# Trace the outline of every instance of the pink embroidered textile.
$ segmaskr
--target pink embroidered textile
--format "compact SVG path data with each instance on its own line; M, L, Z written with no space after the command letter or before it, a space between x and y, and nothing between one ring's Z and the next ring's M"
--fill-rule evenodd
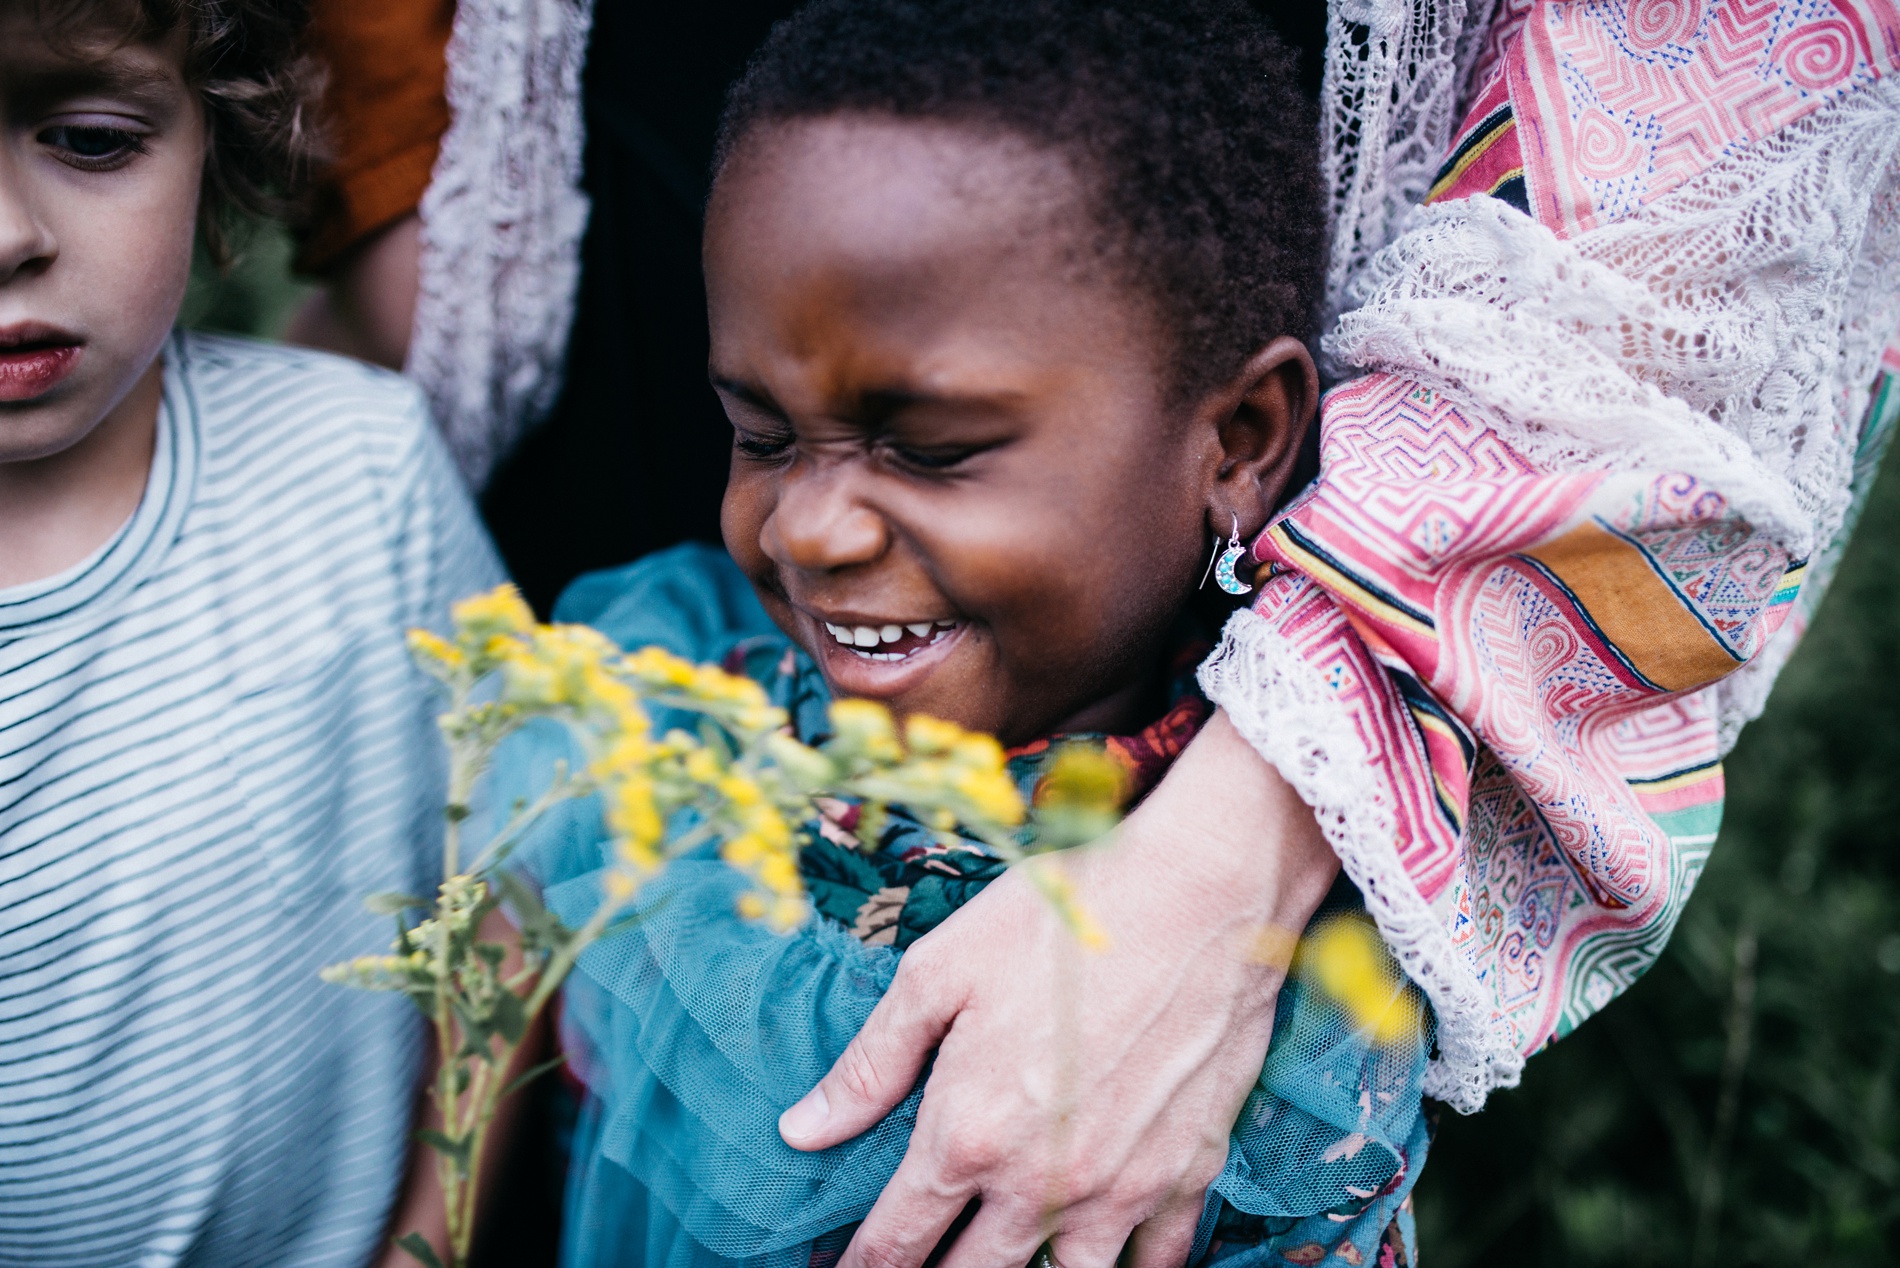
M1806 624L1893 420L1900 353L1877 354L1895 327L1895 151L1900 148L1900 13L1890 0L1503 0L1474 47L1462 119L1423 207L1352 283L1328 352L1369 374L1331 392L1322 409L1322 477L1254 543L1262 588L1202 673L1208 692L1313 805L1389 942L1437 1008L1440 1052L1428 1090L1466 1110L1630 984L1660 953L1714 841L1722 804L1721 757Z

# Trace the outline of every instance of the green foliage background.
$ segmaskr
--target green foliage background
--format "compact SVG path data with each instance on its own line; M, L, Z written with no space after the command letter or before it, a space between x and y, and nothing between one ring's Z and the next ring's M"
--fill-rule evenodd
M1422 1257L1429 1266L1802 1265L1812 1268L1875 1268L1900 1263L1900 670L1900 477L1889 460L1831 593L1762 719L1748 729L1728 765L1728 811L1722 835L1668 954L1642 982L1574 1035L1531 1060L1521 1088L1498 1094L1478 1117L1447 1116L1418 1194ZM288 242L265 228L230 274L201 270L185 312L188 325L275 335L306 291L287 276Z

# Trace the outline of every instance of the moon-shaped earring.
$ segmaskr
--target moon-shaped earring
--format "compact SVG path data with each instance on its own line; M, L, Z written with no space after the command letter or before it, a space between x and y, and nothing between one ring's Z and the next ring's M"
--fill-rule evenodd
M1233 595L1244 595L1250 593L1253 587L1236 576L1236 566L1246 551L1238 535L1237 514L1233 520L1233 530L1226 550L1222 552L1215 568L1215 576L1217 583L1223 591Z

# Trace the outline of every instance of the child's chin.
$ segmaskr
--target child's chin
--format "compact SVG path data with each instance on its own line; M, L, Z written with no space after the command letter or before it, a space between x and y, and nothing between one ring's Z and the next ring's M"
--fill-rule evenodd
M892 703L923 693L930 681L960 649L969 627L961 625L935 641L894 660L872 658L881 653L862 654L829 638L821 638L817 656L820 667L834 695L873 699Z

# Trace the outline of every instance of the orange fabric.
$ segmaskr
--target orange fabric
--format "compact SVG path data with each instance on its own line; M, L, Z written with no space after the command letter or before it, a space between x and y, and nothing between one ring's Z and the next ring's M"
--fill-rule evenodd
M450 118L445 94L446 50L454 15L454 0L314 0L310 32L311 49L328 73L322 106L332 160L319 172L312 203L312 218L302 231L297 266L301 273L319 274L367 237L417 209Z

